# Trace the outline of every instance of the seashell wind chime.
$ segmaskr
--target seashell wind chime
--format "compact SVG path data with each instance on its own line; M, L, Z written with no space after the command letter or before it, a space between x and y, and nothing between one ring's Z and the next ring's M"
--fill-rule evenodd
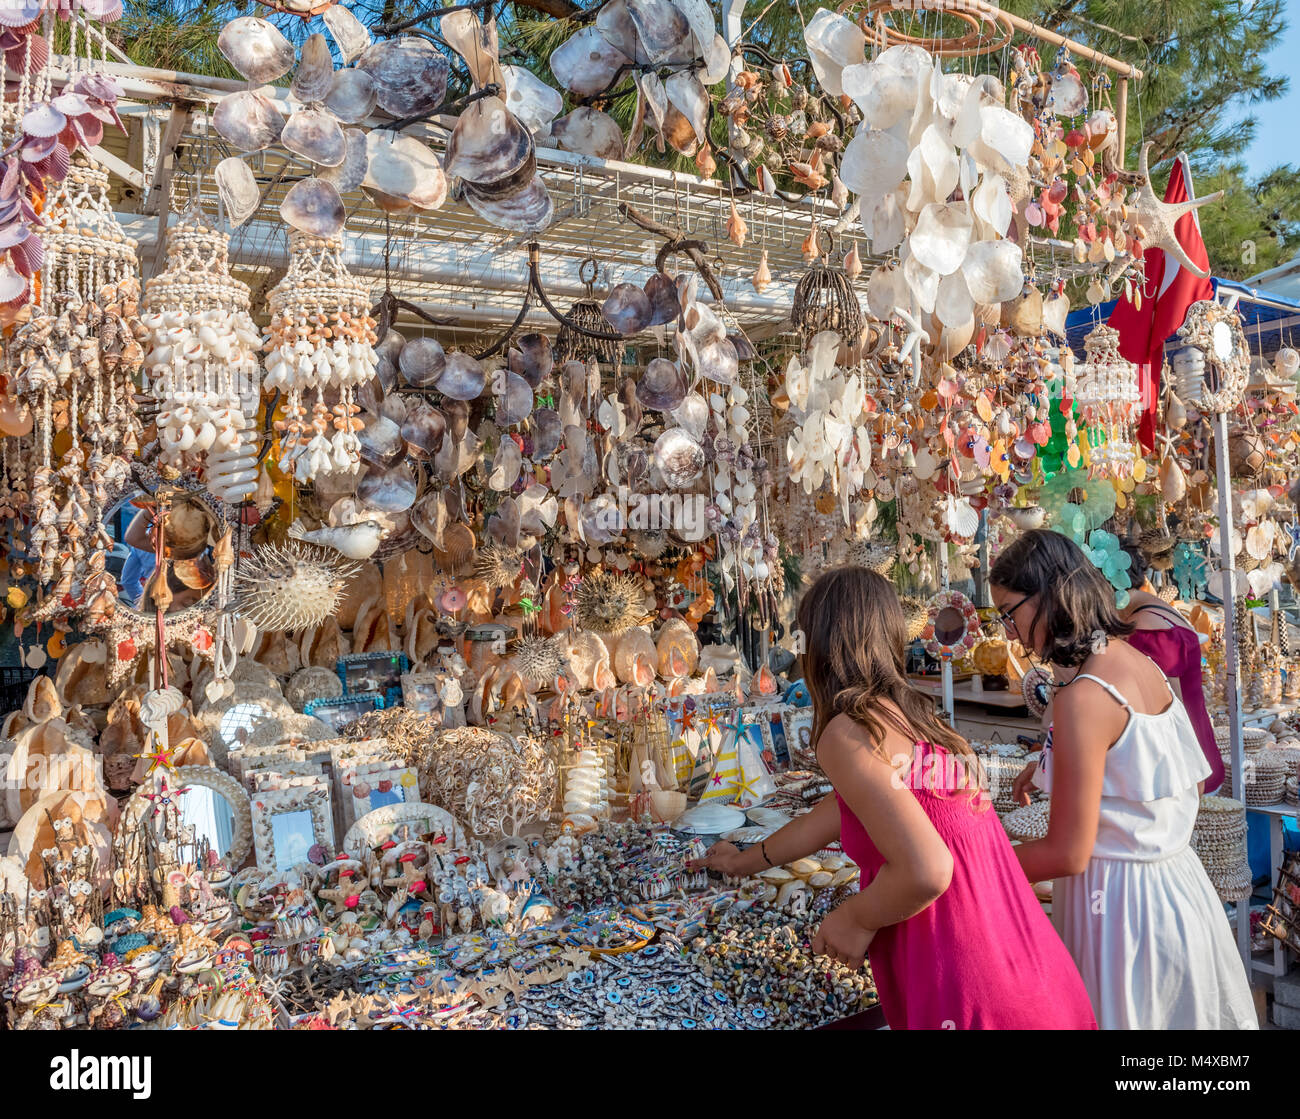
M359 466L361 444L357 434L366 425L357 417L360 407L354 400L354 389L374 378L377 365L375 322L369 314L369 289L350 275L343 261L341 238L319 238L296 230L290 233L290 266L285 277L269 293L268 302L272 311L265 388L286 393L285 418L275 423L280 435L280 468L302 483L324 474L354 472ZM315 399L309 409L305 399L314 389Z
M107 174L79 161L50 200L39 231L45 248L40 302L30 320L17 331L9 352L19 361L18 392L35 413L36 468L31 479L31 551L38 561L37 581L54 586L35 617L84 608L89 622L99 622L114 612L117 585L105 566L112 539L102 519L112 496L128 479L128 461L139 448L141 426L135 412L133 388L142 363L141 328L137 315L140 292L135 243L124 234L107 201Z
M1138 412L1141 398L1136 366L1122 357L1118 350L1119 333L1110 327L1101 323L1083 340L1087 357L1078 376L1075 398L1087 428L1090 475L1124 478L1133 473L1135 460L1141 459L1134 445L1132 423Z
M208 490L221 501L239 502L255 491L258 473L256 440L251 428L259 394L261 334L250 316L250 290L228 273L229 235L212 230L197 213L188 215L168 233L167 268L146 283L141 321L147 333L145 369L160 404L157 425L163 462L180 470L206 465Z

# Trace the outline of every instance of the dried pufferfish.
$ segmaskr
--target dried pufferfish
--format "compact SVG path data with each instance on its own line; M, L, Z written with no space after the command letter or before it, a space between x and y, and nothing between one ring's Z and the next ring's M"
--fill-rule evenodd
M263 632L283 631L317 626L334 614L346 583L360 571L360 565L340 560L337 553L292 541L282 546L261 546L250 560L244 561L234 575L238 596L235 612L249 619Z

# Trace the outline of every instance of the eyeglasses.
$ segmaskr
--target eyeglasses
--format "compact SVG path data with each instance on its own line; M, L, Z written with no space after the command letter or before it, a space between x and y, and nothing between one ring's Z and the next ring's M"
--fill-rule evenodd
M1012 606L1005 610L1000 611L998 615L998 619L1005 629L1009 631L1018 633L1017 627L1013 617L1016 610L1017 610L1032 598L1032 594L1023 597Z

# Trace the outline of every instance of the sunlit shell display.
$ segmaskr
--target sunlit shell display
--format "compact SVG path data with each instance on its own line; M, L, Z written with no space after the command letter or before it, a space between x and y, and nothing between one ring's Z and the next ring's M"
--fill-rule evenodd
M285 126L285 118L273 100L256 91L244 90L227 95L219 102L213 114L213 125L220 136L242 152L253 152L263 150L278 141Z
M365 120L374 110L376 103L376 90L374 82L368 72L355 67L351 67L334 72L331 82L331 86L324 100L324 105L337 119L346 124L356 124Z
M447 196L447 181L436 155L427 145L410 135L401 135L382 130L372 130L367 136L368 170L362 185L409 202L420 209L436 209L442 205Z
M498 97L488 97L473 103L460 116L447 143L446 173L474 184L490 184L518 172L534 154L532 136Z
M450 67L447 58L425 39L413 36L379 41L364 50L356 64L374 79L378 106L395 117L405 117L431 111L441 105L445 98Z
M226 24L218 36L218 48L235 70L250 81L261 84L270 83L287 73L294 63L296 50L274 25L259 17L241 16Z
M653 452L654 463L667 484L673 489L683 489L694 483L702 474L705 464L705 455L703 449L693 436L679 426L663 432L656 441Z
M319 178L312 177L296 183L286 194L280 206L281 217L294 228L317 237L331 237L343 228L346 212L338 190L329 183Z

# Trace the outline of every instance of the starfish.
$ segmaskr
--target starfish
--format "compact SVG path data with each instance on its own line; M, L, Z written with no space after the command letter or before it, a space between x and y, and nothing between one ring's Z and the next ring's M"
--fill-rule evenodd
M902 308L895 308L894 315L905 323L909 330L899 351L901 355L907 356L912 359L913 369L912 385L917 386L921 371L920 346L931 341L930 335L910 312Z
M1135 211L1130 220L1130 226L1135 232L1139 225L1143 232L1137 236L1144 249L1157 248L1169 253L1189 272L1202 279L1210 278L1211 272L1202 269L1192 261L1176 236L1175 227L1179 218L1205 204L1223 198L1224 190L1199 198L1193 198L1181 203L1167 203L1156 197L1149 174L1148 154L1153 142L1148 140L1141 149L1138 168L1142 181L1137 193Z

